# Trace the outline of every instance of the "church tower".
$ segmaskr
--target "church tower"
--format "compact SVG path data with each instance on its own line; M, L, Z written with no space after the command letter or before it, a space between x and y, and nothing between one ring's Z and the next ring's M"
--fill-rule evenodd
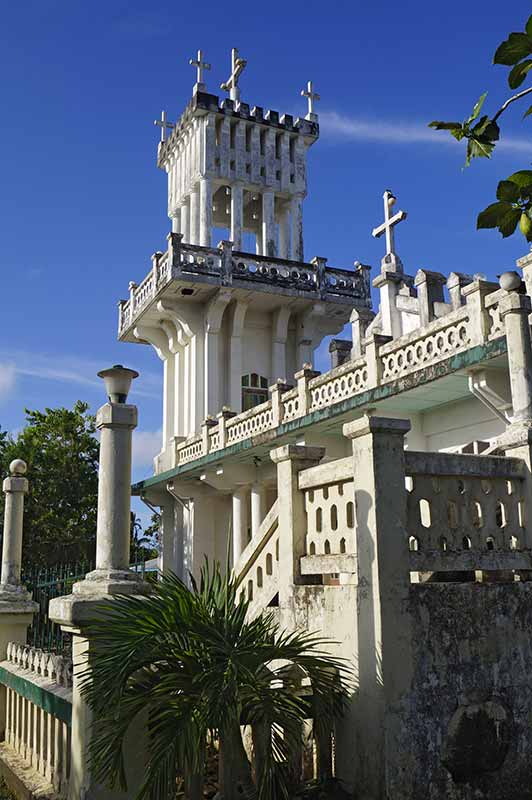
M307 100L308 112L303 119L250 105L241 99L240 79L247 62L233 48L230 77L219 87L230 96L222 100L207 91L204 74L211 69L200 50L190 62L197 74L191 99L177 123L168 120L165 111L155 123L161 130L156 163L168 176L168 214L173 224L166 251L152 255L152 268L141 284L130 283L130 299L120 302L119 339L153 345L164 364L164 411L162 452L156 463L156 473L175 467L175 446L199 432L202 421L226 408L237 414L268 400L268 389L278 378L288 383L304 364L312 365L314 352L325 336L340 333L354 308L366 308L370 305L368 268L358 265L355 271L328 268L325 257L304 261L303 234L303 201L307 193L306 162L309 149L319 138L318 116L313 107L319 98L310 82L301 93Z

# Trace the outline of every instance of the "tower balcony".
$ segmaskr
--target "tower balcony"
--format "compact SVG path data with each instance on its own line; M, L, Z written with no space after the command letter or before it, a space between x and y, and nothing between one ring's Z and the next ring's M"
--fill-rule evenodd
M152 269L139 285L131 281L129 299L120 301L118 335L121 340L137 341L132 332L141 317L156 305L156 301L164 298L204 302L221 287L231 288L236 294L251 292L265 302L278 303L282 296L296 309L301 309L310 304L321 302L333 316L348 318L351 308L371 308L369 267L358 263L354 270L340 269L327 266L326 259L317 257L306 263L234 251L231 242L222 241L216 249L183 243L181 234L171 233L168 237L167 252L157 252L152 257Z

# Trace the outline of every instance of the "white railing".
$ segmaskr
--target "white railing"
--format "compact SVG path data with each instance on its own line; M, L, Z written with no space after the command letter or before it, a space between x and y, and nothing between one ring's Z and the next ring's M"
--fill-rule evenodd
M469 326L469 308L465 306L431 323L424 328L413 332L382 346L379 352L382 362L382 382L393 380L467 349L471 341L471 336Z
M61 656L48 653L25 645L10 643L7 649L7 659L0 664L0 681L6 688L6 723L5 742L0 746L2 759L8 763L23 763L36 775L40 790L49 789L62 798L67 797L70 768L72 688L72 663Z
M303 492L307 520L306 533L306 556L324 555L329 556L355 554L355 523L353 461L352 457L347 457L303 470L299 474L299 489Z
M368 386L368 371L365 359L360 359L345 364L333 371L334 374L328 373L311 380L309 384L311 399L309 411L311 411L332 405L365 390Z
M249 615L253 617L266 608L278 591L279 534L278 527L278 501L275 501L262 523L256 535L244 550L234 568L234 572L240 589L240 595L250 601Z

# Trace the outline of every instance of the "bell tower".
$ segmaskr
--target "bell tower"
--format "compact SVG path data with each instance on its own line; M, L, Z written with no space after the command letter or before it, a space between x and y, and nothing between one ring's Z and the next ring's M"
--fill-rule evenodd
M167 123L165 112L156 123L162 128L157 163L168 175L168 210L173 232L182 234L185 243L207 247L213 246L213 230L225 229L235 251L244 251L270 257L303 261L303 201L307 191L306 160L308 148L317 140L319 133L318 118L314 111L314 102L320 98L313 90L312 83L302 93L308 100L309 110L304 120L242 102L239 82L247 63L233 48L230 77L219 87L230 95L220 102L218 97L205 91L204 72L210 68L201 51L190 62L197 72L192 99L177 124Z

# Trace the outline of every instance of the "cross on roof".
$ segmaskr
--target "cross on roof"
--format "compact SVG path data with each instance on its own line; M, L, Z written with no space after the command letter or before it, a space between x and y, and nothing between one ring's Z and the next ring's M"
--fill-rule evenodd
M211 64L203 61L204 54L200 48L197 52L197 59L189 59L189 64L197 69L197 75L196 84L204 84L204 78L203 74L204 70L211 70Z
M384 214L385 220L381 225L373 229L372 234L376 239L385 234L386 236L386 255L392 255L397 256L395 249L394 232L394 227L400 222L407 218L407 213L401 210L391 216L391 211L397 199L390 190L386 190L383 195L384 205Z
M167 116L164 110L161 113L161 120L154 120L154 125L155 125L161 128L161 142L166 141L166 129L175 129L175 124L167 121Z
M220 85L221 89L230 93L230 99L235 101L240 99L240 90L238 86L238 80L247 63L245 59L239 57L237 48L232 48L232 71L228 80Z
M306 97L308 101L308 116L314 115L314 102L321 99L320 95L314 91L313 82L308 80L306 91L304 88L301 92L301 96Z

